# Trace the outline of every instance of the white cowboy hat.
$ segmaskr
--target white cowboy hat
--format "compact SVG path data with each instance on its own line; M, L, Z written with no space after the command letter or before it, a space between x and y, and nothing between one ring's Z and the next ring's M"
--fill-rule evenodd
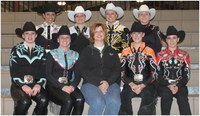
M68 18L72 21L74 22L74 17L76 14L81 13L85 14L86 18L86 21L90 19L92 14L90 10L86 10L86 12L82 6L77 6L74 11L69 11L68 14Z
M150 20L153 19L156 13L156 10L153 8L149 9L149 8L145 3L143 6L142 4L139 8L139 10L137 9L133 9L133 14L138 21L138 17L140 12L149 12L150 14Z
M120 19L124 14L124 12L122 8L120 7L116 7L113 3L109 3L107 4L105 9L101 7L100 10L101 15L105 17L105 12L108 10L112 10L116 12L118 16L117 19Z

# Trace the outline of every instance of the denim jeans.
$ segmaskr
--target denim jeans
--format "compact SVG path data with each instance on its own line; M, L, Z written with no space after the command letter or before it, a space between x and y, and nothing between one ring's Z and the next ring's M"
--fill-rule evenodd
M117 115L119 111L121 103L120 93L120 89L119 85L115 83L109 86L108 90L107 90L106 94L103 94L100 89L96 86L89 83L87 83L82 85L81 90L85 98L86 103L90 106L89 107L88 115Z

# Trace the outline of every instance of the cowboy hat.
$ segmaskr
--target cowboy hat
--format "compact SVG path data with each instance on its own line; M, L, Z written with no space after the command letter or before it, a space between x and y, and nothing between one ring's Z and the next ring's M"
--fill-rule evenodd
M144 28L141 23L137 22L134 22L132 25L130 33L131 32L145 32Z
M53 33L52 35L53 41L57 43L57 40L60 35L68 35L72 38L70 39L75 39L77 35L75 33L71 34L70 35L70 31L67 25L65 25L61 26L61 27L57 33Z
M124 12L122 8L120 7L116 7L113 3L109 3L107 4L105 9L101 7L100 10L101 15L104 17L105 17L105 12L109 10L115 11L116 12L118 16L117 19L120 19L124 14Z
M15 32L17 36L20 36L18 37L22 38L22 34L26 31L35 31L38 36L41 35L44 29L42 28L38 28L40 29L36 30L35 25L31 22L25 22L24 27L23 25L23 29L19 28L16 28Z
M166 39L168 35L177 35L179 39L179 40L178 44L184 41L185 36L185 32L183 30L177 31L177 29L173 26L168 26L166 34L164 38L165 43L166 41Z
M133 14L136 19L139 20L138 17L140 12L149 12L150 14L150 20L153 19L156 13L156 10L153 8L149 9L149 7L145 4L144 4L140 6L138 11L138 9L133 9Z
M61 12L63 10L56 4L49 3L45 4L45 5L33 8L32 10L38 12L36 13L42 14L46 12L55 12L55 14L57 14Z
M81 13L85 14L86 18L86 21L90 19L92 14L93 13L89 10L86 10L86 12L82 6L77 6L74 11L69 11L68 13L68 17L71 21L75 22L74 19L75 15L79 13Z

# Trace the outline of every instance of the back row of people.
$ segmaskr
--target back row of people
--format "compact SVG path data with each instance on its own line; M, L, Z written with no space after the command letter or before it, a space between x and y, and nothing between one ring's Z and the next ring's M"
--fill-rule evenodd
M99 9L101 13L106 19L106 25L99 23L92 24L90 28L85 26L85 22L90 19L92 13L88 10L85 11L82 6L77 6L75 10L68 13L68 17L71 21L75 22L75 26L70 27L64 26L59 27L54 23L56 14L58 13L56 6L48 5L38 9L46 21L41 25L35 27L32 22L26 22L23 29L16 29L16 34L23 38L24 42L20 43L12 49L10 57L10 68L12 80L11 93L14 100L15 106L14 114L25 114L31 104L31 99L35 100L37 104L34 110L33 114L47 114L47 109L48 101L50 100L59 105L61 105L60 114L71 114L78 115L82 114L85 100L89 107L88 114L103 114L107 115L112 114L133 114L131 102L132 97L139 96L142 98L141 105L138 114L155 114L156 95L157 85L155 78L159 82L159 89L164 92L159 92L161 97L161 106L162 114L169 114L173 96L177 97L180 111L180 114L191 114L187 97L187 89L186 85L189 79L189 55L177 47L177 43L183 41L185 33L177 31L173 26L168 27L166 37L162 34L157 26L151 25L149 21L155 16L155 9L149 9L147 5L143 5L138 9L133 10L134 15L140 22L134 22L130 31L122 25L118 21L124 14L123 10L119 7L114 6L114 4L110 3L104 8ZM166 49L160 52L162 47L161 40L164 40L168 45ZM77 87L82 77L83 83L81 87L81 92ZM120 90L121 76L124 83L122 93ZM47 84L45 85L47 79ZM121 68L120 66L121 59Z

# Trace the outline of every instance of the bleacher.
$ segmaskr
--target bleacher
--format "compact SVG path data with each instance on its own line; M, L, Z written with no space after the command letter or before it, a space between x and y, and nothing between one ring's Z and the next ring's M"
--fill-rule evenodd
M191 66L191 78L188 84L189 90L189 101L191 109L193 115L199 115L199 11L197 10L157 10L156 16L151 23L159 26L161 31L164 33L169 25L173 25L179 30L184 30L186 33L185 41L180 44L181 48L185 50L190 54ZM10 87L11 83L9 71L9 56L11 48L18 43L23 40L19 38L15 35L15 28L22 28L23 24L27 21L32 21L37 25L43 23L43 18L36 13L32 12L2 12L1 15L1 115L11 115L13 112L14 104L12 99L10 95ZM120 20L121 24L125 25L130 29L131 25L135 20L133 16L132 11L125 11L124 17ZM59 25L66 25L71 26L74 24L68 20L66 11L61 14L61 15L57 16L56 23ZM105 23L105 19L101 16L99 11L93 11L91 20L86 24L89 25L95 22L100 22ZM140 104L140 98L135 98L137 99L133 99L134 114L136 114ZM172 107L171 114L179 114L178 107L176 103L176 99L175 98ZM159 97L157 107L157 115L161 114L160 111L160 99ZM88 106L86 103L83 114L87 114ZM32 105L28 113L31 114L34 107L34 105ZM48 114L52 114L50 111ZM164 45L163 49L166 46Z

